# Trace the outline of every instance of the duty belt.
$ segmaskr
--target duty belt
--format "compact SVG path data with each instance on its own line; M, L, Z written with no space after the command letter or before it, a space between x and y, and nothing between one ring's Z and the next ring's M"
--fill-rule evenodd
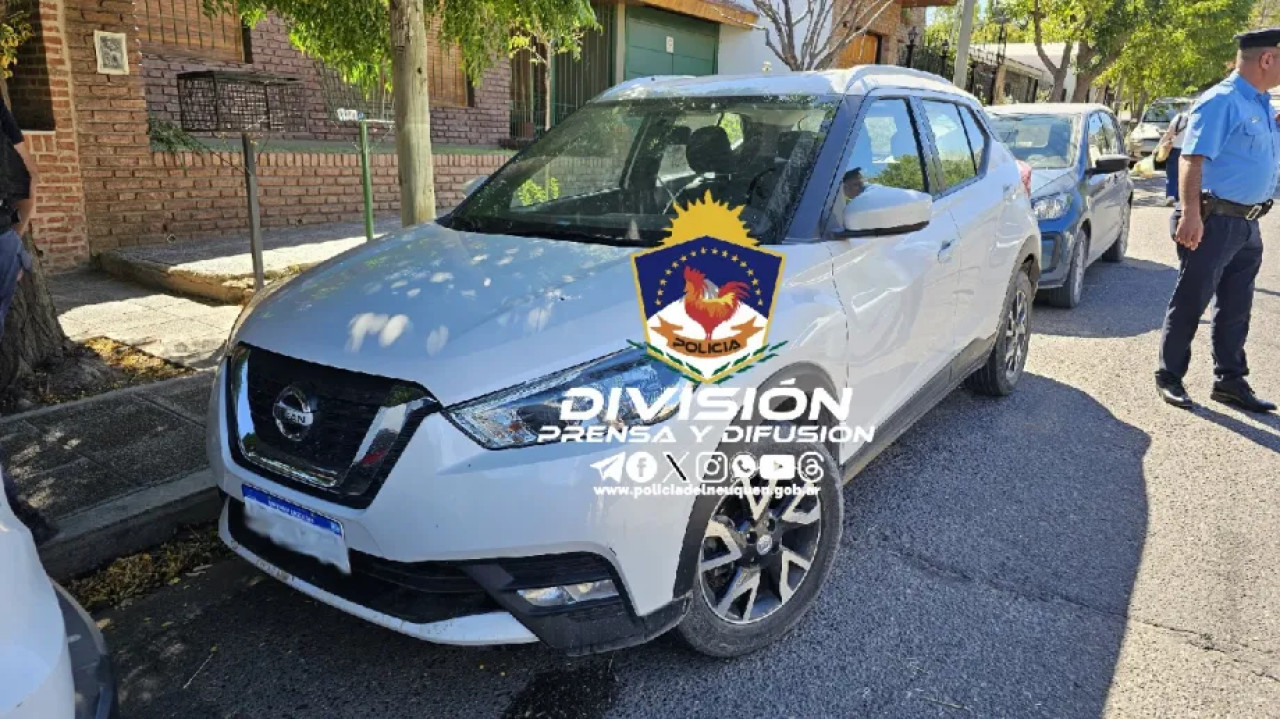
M1201 196L1202 215L1206 216L1214 214L1242 218L1248 220L1255 220L1267 214L1272 207L1274 201L1269 199L1263 203L1255 204L1242 204L1216 197L1205 191Z

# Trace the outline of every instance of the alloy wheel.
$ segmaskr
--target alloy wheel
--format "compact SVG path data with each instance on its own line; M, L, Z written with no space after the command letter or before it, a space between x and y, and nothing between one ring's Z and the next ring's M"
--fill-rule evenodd
M1087 252L1086 245L1082 242L1076 242L1070 279L1071 285L1072 304L1078 303L1082 295L1085 270L1085 265L1087 261Z
M790 486L797 490L809 486L803 483L771 481L755 476L740 482L744 496L724 496L716 507L705 531L700 555L699 574L705 600L715 614L727 622L741 624L757 622L773 614L792 598L805 580L816 557L822 530L820 496L816 493L776 494L778 488Z
M1016 291L1009 308L1006 320L1004 368L1006 375L1011 381L1016 379L1020 373L1026 358L1030 332L1029 325L1030 303L1024 290L1020 286Z

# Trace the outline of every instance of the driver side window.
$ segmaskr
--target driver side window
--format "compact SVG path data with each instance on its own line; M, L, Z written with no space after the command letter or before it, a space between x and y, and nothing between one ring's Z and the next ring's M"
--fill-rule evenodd
M1098 158L1111 152L1108 148L1108 140L1100 116L1096 113L1089 115L1088 127L1089 166L1095 164Z
M874 100L857 131L858 135L852 155L842 174L846 197L852 191L856 196L859 176L862 184L873 184L925 192L926 188L922 153L907 102L902 99Z

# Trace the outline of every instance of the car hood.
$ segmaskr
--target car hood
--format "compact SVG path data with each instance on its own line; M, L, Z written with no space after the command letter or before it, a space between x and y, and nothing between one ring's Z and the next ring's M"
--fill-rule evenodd
M626 348L626 339L643 339L630 257L638 248L462 232L429 223L344 253L291 281L256 305L237 333L238 341L316 363L417 382L448 404L531 379Z
M1031 194L1033 199L1061 193L1071 190L1076 182L1076 168L1033 169L1031 183Z
M1140 123L1133 129L1130 138L1136 140L1159 139L1167 129L1167 125L1161 125L1153 123Z

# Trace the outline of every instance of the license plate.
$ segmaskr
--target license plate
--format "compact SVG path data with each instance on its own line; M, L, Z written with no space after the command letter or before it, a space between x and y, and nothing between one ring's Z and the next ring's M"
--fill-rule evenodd
M337 568L344 573L350 574L349 554L345 541L342 525L335 520L299 506L249 485L242 485L244 501L246 527L284 548L306 555Z

